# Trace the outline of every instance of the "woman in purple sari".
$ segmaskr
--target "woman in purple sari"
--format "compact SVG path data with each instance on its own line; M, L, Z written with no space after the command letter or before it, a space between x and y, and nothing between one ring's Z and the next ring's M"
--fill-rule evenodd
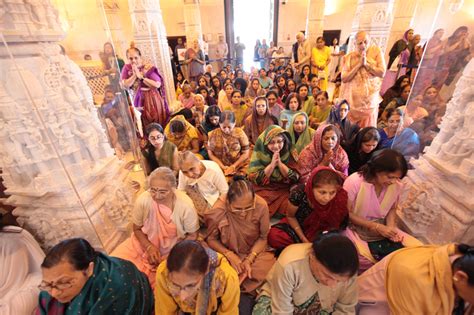
M134 98L134 106L141 109L143 126L147 125L154 122L165 126L169 118L169 110L165 95L164 85L164 79L153 65L144 63L141 57L141 52L132 44L126 53L128 59L130 63L125 65L121 74L121 78L125 87L133 90L135 95Z

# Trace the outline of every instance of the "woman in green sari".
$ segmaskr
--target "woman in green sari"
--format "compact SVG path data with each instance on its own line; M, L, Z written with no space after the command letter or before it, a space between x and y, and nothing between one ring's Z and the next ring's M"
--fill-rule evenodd
M117 258L111 257L95 251L87 241L80 238L64 240L52 248L43 261L42 266L43 280L39 287L41 291L36 315L52 314L56 315L83 314L122 314L139 315L152 314L154 306L154 298L147 277L143 274L130 262Z
M281 127L275 125L271 125L258 137L252 155L247 173L249 178L255 185L255 192L267 202L269 208L270 216L273 216L277 211L284 215L288 204L289 190L290 186L298 181L299 177L298 173L294 170L295 166L295 151L292 146L289 133Z
M292 144L298 156L301 152L312 140L315 133L315 130L309 126L309 120L308 115L304 112L300 112L294 115L289 127L288 131L290 135Z

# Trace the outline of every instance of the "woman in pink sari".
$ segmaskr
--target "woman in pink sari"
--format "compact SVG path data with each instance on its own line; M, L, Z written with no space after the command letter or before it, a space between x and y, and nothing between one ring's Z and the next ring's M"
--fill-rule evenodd
M375 263L394 251L404 247L422 245L419 241L397 228L396 221L396 212L403 187L399 180L407 174L408 166L406 161L402 154L395 150L385 149L374 153L369 161L358 172L354 173L345 180L343 187L348 192L348 204L350 224L344 233L355 243L359 253L359 271L363 272Z
M351 122L356 123L362 128L371 126L376 127L378 111L378 105L381 101L380 92L382 80L385 72L385 64L383 54L378 46L369 46L369 37L364 31L360 31L355 35L356 44L355 42L356 50L345 56L342 65L342 69L341 76L342 82L339 99L346 99L351 106L351 110L348 117Z
M114 250L110 255L132 261L139 270L147 275L152 288L154 288L156 269L160 262L166 259L172 247L179 241L185 239L197 240L197 232L199 228L198 216L192 202L185 192L176 190L176 178L173 171L166 167L159 167L151 173L148 179L148 190L142 193L137 200L132 214L133 232L130 238L125 241Z
M131 47L127 50L126 55L130 62L122 68L121 78L125 87L133 90L134 94L134 106L141 109L143 126L146 126L151 123L155 122L165 126L169 118L169 110L165 95L164 85L164 80L156 68L150 64L145 64L142 59L140 50L132 44Z

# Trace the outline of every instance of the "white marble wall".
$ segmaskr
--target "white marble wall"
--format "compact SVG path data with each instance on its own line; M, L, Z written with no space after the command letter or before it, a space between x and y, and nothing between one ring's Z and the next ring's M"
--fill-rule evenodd
M431 243L459 242L474 243L474 103L474 60L471 59L470 63L465 68L462 76L458 82L452 98L447 105L446 113L442 120L439 133L420 159L413 162L415 169L410 171L405 181L406 191L406 198L399 216L407 229L414 234Z
M18 221L32 232L45 249L68 237L84 237L96 246L110 251L127 236L126 229L131 208L131 189L126 183L127 171L121 161L116 158L98 118L89 87L79 67L66 56L62 55L58 43L63 37L56 12L49 1L32 2L19 0L6 2L5 7L8 17L0 20L0 32L7 45L0 42L0 165L8 197L5 202L16 207L13 213L18 217Z

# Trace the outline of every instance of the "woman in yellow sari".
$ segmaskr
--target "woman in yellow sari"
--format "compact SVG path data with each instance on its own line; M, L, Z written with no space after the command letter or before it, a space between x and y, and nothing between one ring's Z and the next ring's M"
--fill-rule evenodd
M311 71L313 74L318 76L319 80L319 86L320 90L325 91L327 90L329 70L328 68L331 58L331 49L325 45L325 39L321 36L316 39L316 47L312 48L311 59L311 67L312 65Z
M184 151L189 150L194 153L198 153L200 149L199 145L198 134L196 128L189 123L184 117L183 115L177 115L171 119L165 129L165 135L167 139L174 144L175 144L179 151Z
M402 249L388 256L361 275L358 279L359 293L359 315L365 315L373 314L382 315L427 314L434 315L457 314L474 315L474 247L463 244L450 244L445 246L433 245L421 246Z

